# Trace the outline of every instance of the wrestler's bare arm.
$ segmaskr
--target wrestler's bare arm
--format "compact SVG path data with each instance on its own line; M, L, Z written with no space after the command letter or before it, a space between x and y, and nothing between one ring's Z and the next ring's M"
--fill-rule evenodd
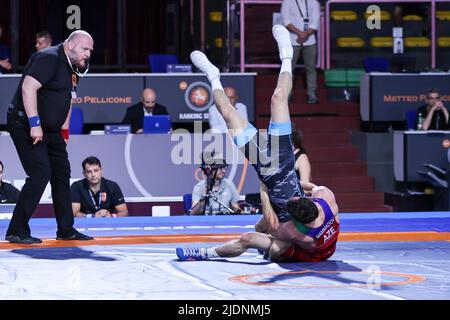
M273 208L271 204L268 192L267 186L266 186L262 183L261 183L260 187L261 205L262 203L263 218L267 229L267 233L272 234L274 234L277 229L278 229L279 225L279 221Z
M329 188L322 186L317 186L311 190L311 196L315 198L320 198L325 200L328 204L336 217L339 211L338 206L334 194Z

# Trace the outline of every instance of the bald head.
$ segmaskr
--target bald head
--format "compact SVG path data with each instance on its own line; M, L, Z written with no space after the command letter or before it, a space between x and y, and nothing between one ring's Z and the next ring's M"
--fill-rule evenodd
M142 102L143 104L145 109L149 112L151 112L153 109L155 105L156 101L156 94L154 90L150 88L147 88L143 90L142 97Z
M81 38L86 38L93 42L93 39L91 35L87 32L83 30L76 30L72 32L66 40L65 42L73 41L73 42L77 41Z
M229 99L231 104L234 106L236 105L238 97L234 88L230 87L226 87L225 86L224 91L226 95Z
M91 35L85 31L81 30L76 30L70 34L64 43L64 49L66 54L69 58L72 64L77 66L79 68L87 68L91 54L93 50L94 41Z

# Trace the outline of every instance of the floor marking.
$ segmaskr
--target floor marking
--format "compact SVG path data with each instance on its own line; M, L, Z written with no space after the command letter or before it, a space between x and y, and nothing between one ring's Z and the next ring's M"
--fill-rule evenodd
M256 277L266 276L291 275L300 274L298 275L311 273L312 274L365 274L371 277L374 273L373 272L361 271L345 271L337 270L339 271L329 270L299 270L301 271L283 272L261 273L234 276L229 279L232 281L253 285L262 286L284 286L289 287L312 288L331 288L354 287L364 287L369 288L372 286L389 286L409 284L417 282L422 282L426 280L426 277L418 275L386 271L380 271L376 274L405 278L407 280L397 281L383 282L373 285L365 283L364 284L360 283L332 284L296 284L288 283L284 284L259 281L249 279Z

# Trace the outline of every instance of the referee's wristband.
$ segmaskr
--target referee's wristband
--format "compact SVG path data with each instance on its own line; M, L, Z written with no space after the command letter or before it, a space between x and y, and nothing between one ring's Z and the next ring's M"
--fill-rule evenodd
M32 129L32 127L36 127L41 126L41 122L39 116L36 116L28 118L29 125Z

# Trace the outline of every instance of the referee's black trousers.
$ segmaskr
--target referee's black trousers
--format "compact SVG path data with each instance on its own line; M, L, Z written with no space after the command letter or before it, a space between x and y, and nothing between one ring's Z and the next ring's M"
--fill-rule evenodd
M30 135L30 129L26 119L13 114L8 113L7 127L12 139L25 172L28 176L22 189L6 234L6 236L15 235L23 238L31 235L31 231L29 225L29 221L39 203L48 182L50 181L52 192L53 206L57 222L57 237L64 237L72 235L77 231L73 228L74 223L74 219L71 206L70 189L70 165L66 148L66 144L59 131L50 131L43 128L43 141L39 142L33 146L33 141Z

